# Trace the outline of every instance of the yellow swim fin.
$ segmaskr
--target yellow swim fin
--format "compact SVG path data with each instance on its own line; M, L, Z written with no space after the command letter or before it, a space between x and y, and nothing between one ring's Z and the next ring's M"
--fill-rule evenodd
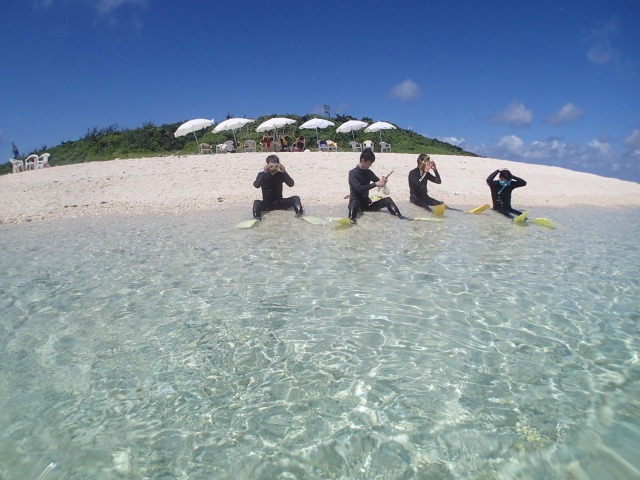
M446 206L443 202L443 204L438 205L433 208L433 215L438 216L443 216L444 212L446 208Z
M473 209L467 212L474 214L483 212L490 208L490 206L489 204L485 204L481 206Z

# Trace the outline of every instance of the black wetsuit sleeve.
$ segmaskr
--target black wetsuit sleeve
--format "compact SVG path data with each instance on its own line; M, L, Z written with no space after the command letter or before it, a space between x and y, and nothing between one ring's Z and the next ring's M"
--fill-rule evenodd
M436 184L441 184L441 179L438 171L436 169L435 172L435 176L428 172L426 177L427 179L428 180Z
M289 175L286 171L283 174L283 176L284 184L285 182L288 187L293 187L294 185L294 180Z
M367 179L369 182L373 181L374 183L360 183L358 173L356 169L349 172L349 182L350 186L356 194L367 194L369 190L373 189L376 186L375 183L376 182L380 179L371 172Z
M526 186L527 182L523 179L519 177L513 176L512 177L512 184L513 188L517 188L521 187ZM515 186L514 184L515 182Z
M489 186L491 186L491 182L495 179L496 175L498 174L500 170L496 170L491 174L487 177L486 182Z
M255 188L259 188L261 187L267 173L265 172L259 172L257 176L255 182L254 180L253 185Z

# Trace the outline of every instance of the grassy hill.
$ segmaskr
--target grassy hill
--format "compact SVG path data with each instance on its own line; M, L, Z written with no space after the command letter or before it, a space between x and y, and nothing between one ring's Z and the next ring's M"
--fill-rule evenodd
M195 154L199 151L193 134L175 138L174 133L183 122L157 126L149 122L136 129L121 129L114 125L101 129L94 128L88 131L84 137L75 141L67 141L50 148L45 146L31 153L41 154L46 151L51 154L50 161L51 165L62 165L94 161L111 160L117 158L136 158L158 156ZM462 155L475 155L456 146L420 135L414 132L398 128L394 130L386 130L382 132L382 139L391 144L393 153L424 153ZM296 124L277 131L290 136L292 140L299 135L303 135L307 141L307 145L315 145L316 130L300 130L297 126L318 115L301 116L290 114L261 116L235 133L239 142L252 138L258 145L263 134L255 132L256 126L274 116L282 116L294 119ZM349 151L352 133L337 133L335 129L352 117L338 116L330 119L337 125L318 131L319 137L337 142L340 151ZM214 134L211 127L197 132L198 143L219 144L234 137L231 131ZM380 140L380 133L368 133L361 130L353 132L358 143L368 139L377 145ZM11 173L11 164L0 166L0 174ZM362 121L373 123L372 119L364 117Z

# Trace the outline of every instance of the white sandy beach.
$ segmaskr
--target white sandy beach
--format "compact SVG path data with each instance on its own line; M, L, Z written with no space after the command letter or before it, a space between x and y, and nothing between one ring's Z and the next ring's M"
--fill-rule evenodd
M0 200L3 206L0 216L0 225L59 218L110 215L181 214L192 212L251 209L252 200L260 197L260 192L251 185L266 160L267 153L241 153L235 154L176 156L118 160L71 165L0 176ZM587 205L611 208L640 207L640 184L554 167L475 157L432 155L442 178L441 185L429 184L429 194L453 207L468 209L490 202L490 193L485 181L486 177L497 168L508 168L516 175L526 180L529 184L513 193L513 206L520 209L545 206L560 207ZM289 152L277 154L296 184L292 189L285 186L284 196L299 195L307 214L312 215L317 206L335 206L337 215L346 213L348 189L347 172L358 163L359 153ZM379 177L395 170L389 181L390 195L397 203L401 211L409 206L407 174L416 164L417 154L378 153L372 169Z

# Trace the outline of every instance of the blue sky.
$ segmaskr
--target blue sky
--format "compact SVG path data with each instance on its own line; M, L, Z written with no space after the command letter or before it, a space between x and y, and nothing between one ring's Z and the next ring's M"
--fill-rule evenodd
M3 73L0 77L0 154L10 158L12 140L23 152L83 137L88 129L116 124L122 128L137 128L147 122L162 124L203 117L222 121L229 114L254 118L260 115L322 113L324 104L331 105L331 112L388 121L430 137L448 141L480 155L559 166L640 182L640 4L639 0L438 1L314 1L298 0L282 1L56 0L4 0L0 14L0 45Z

